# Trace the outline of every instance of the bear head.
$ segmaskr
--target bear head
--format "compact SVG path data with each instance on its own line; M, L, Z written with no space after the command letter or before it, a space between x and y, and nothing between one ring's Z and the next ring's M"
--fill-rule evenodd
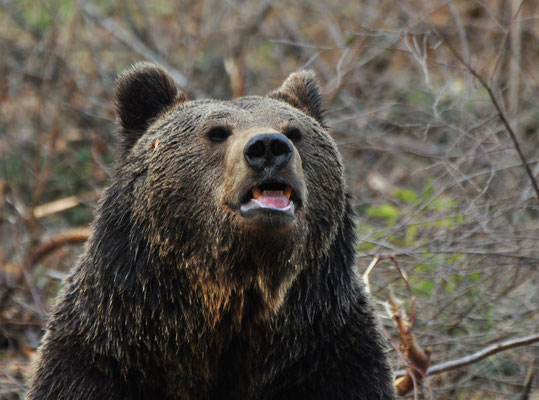
M323 124L320 88L312 71L292 73L279 88L264 96L249 96L227 101L203 99L191 101L175 87L173 80L161 67L148 63L137 63L119 78L116 91L117 112L121 125L121 154L110 191L123 195L112 204L111 213L117 213L116 220L130 220L136 227L137 237L144 237L153 254L157 254L163 264L183 269L208 297L224 291L255 290L272 311L278 308L298 273L318 258L324 257L335 238L345 213L346 201L343 164L335 144Z

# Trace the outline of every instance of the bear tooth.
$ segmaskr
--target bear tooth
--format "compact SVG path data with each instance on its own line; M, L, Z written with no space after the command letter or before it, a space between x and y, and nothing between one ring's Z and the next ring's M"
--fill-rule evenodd
M289 186L287 186L284 191L284 195L285 195L287 199L290 199L292 192L292 188Z
M258 187L254 187L252 190L252 194L254 199L258 199L262 194L261 190Z

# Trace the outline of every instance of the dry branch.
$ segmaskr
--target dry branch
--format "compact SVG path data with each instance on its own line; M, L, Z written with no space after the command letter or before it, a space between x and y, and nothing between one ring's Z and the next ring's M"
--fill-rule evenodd
M403 354L409 365L404 375L396 379L395 384L398 395L404 395L413 390L417 394L417 388L426 376L426 372L430 364L430 352L422 349L417 342L412 330L415 320L416 309L415 308L415 298L410 284L406 274L394 256L386 257L391 260L398 271L408 290L411 306L411 317L407 316L405 310L390 291L389 301L391 306L391 310L392 318L397 328L401 342L400 346Z
M370 293L370 287L369 276L372 271L377 264L378 264L382 257L376 256L371 262L366 271L363 273L362 278L367 292Z
M57 249L65 245L72 244L77 244L84 243L88 239L89 235L89 228L79 228L63 232L58 234L40 246L34 253L31 259L31 265L34 265L38 262L44 257L51 253Z
M97 193L93 193L89 195L84 195L80 197L76 196L71 196L53 201L37 206L32 209L32 214L35 219L40 219L72 208L85 203L85 202L96 201L100 195Z
M453 370L464 367L482 360L497 353L518 347L528 346L539 341L539 333L537 334L531 335L524 337L505 341L488 346L481 350L470 355L453 360L434 365L428 368L427 375L434 375Z
M57 200L38 206L34 207L32 211L33 216L37 219L41 218L78 206L80 203L78 199L74 196L69 196L69 197Z
M3 219L4 196L5 186L5 182L2 180L0 180L0 221L4 220ZM4 267L3 266L4 261L3 252L3 246L0 246L0 268ZM0 244L3 240L1 239L3 239L2 230L0 230Z
M515 339L508 340L490 345L470 355L431 366L426 371L426 375L429 376L435 375L465 367L478 362L484 359L500 352L519 347L527 346L539 342L539 333ZM394 373L398 376L403 376L407 372L404 370L399 370Z
M531 170L531 167L522 151L518 140L515 133L492 88L485 80L470 64L466 62L460 54L446 38L441 33L436 32L439 38L443 41L445 45L457 59L480 83L483 88L487 91L492 103L494 106L500 119L508 132L514 147L519 156L533 187L537 198L539 201L539 187Z
M430 363L429 357L429 353L424 351L418 344L412 331L412 325L405 314L404 310L391 294L390 301L394 321L398 331L401 342L401 349L409 365L404 375L396 379L395 384L398 395L405 395L414 389L422 381L425 376Z
M492 344L479 351L467 356L430 366L430 351L422 348L417 342L412 330L415 320L415 299L407 276L394 256L377 256L371 263L368 269L369 273L380 260L385 258L391 260L397 269L409 292L412 314L409 318L400 303L390 290L389 302L391 309L391 314L400 338L400 348L409 366L404 370L397 371L395 385L398 394L402 396L416 390L418 385L422 383L426 377L461 368L473 364L499 352L539 342L539 334L536 334ZM365 273L363 278L368 286L368 274Z
M524 0L522 0L518 6L512 18L509 26L505 34L501 45L499 51L494 67L491 73L490 83L492 83L497 73L500 62L505 51L506 46L508 39L511 34L513 26L514 25L518 15L520 12L524 3ZM469 58L467 58L467 62L469 62ZM513 5L514 7L514 2Z
M533 387L534 381L534 375L535 370L534 365L536 360L534 359L530 364L526 378L525 378L523 391L521 395L520 400L529 400L530 398L531 391Z
M401 268L400 264L397 259L393 256L387 257L391 260L398 271L407 288L410 300L411 306L411 314L409 319L408 319L410 327L413 327L415 320L416 310L415 299L412 288L409 282L406 272Z

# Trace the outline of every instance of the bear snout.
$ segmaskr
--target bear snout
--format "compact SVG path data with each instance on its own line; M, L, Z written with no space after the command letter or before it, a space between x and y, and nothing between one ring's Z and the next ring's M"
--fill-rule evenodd
M293 153L293 147L287 137L279 133L263 133L254 136L248 141L243 150L244 157L249 167L258 172L268 168L272 168L276 170L280 170L287 165Z
M305 204L307 193L301 158L296 148L287 136L269 127L254 127L247 130L239 130L230 136L227 149L225 178L222 202L230 209L241 216L243 223L249 221L249 225L293 226L299 214L301 214Z

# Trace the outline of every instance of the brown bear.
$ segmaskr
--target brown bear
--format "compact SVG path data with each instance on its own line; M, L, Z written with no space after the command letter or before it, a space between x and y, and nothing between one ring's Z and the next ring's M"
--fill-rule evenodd
M27 399L394 399L393 376L374 314L354 267L354 218L345 184L343 164L335 144L323 124L320 90L312 71L293 73L280 88L264 96L250 96L229 101L211 100L188 101L161 67L141 62L119 77L116 91L118 116L121 123L120 153L111 182L102 197L90 237L80 261L69 275L48 323Z

